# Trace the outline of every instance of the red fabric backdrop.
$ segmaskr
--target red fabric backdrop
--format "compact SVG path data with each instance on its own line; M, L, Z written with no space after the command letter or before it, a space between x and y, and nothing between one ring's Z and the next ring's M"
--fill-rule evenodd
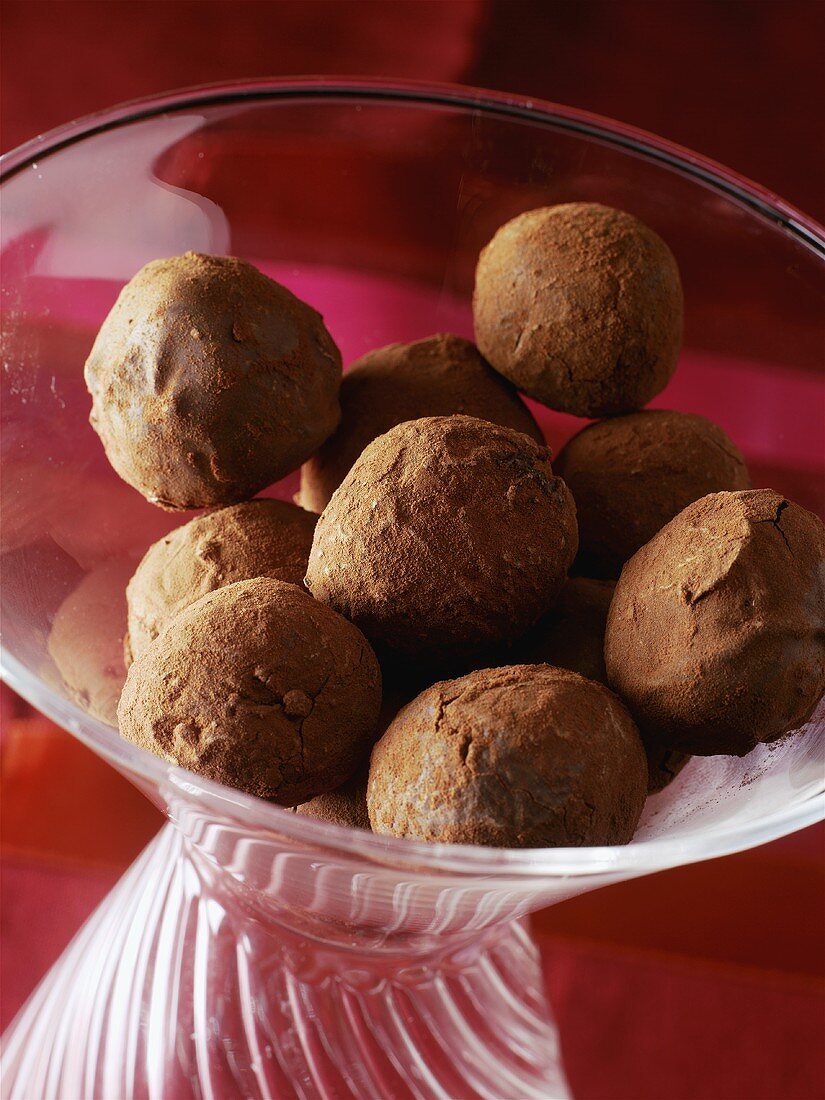
M2 146L5 150L68 119L132 97L191 84L244 77L306 73L386 75L471 83L573 104L647 128L725 162L821 218L825 212L825 156L821 120L825 4L815 0L633 0L347 0L285 0L279 3L223 0L5 0L2 9ZM555 907L536 918L546 957L549 990L559 1019L571 1084L579 1100L712 1100L816 1100L825 1095L822 1037L825 885L821 827L749 853L617 886ZM1 1024L5 1024L89 912L159 825L158 815L140 795L74 740L4 694Z
M825 4L817 0L283 0L6 0L2 4L3 98L0 117L4 150L69 119L126 99L193 84L246 77L305 74L382 75L462 82L530 95L581 107L646 128L719 160L772 189L821 220L825 214L825 145L822 141L823 53L825 46Z

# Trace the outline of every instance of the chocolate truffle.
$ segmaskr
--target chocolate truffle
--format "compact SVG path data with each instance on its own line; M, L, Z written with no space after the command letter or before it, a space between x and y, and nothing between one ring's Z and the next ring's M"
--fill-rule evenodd
M134 567L134 558L117 558L104 563L86 575L62 603L55 614L48 640L48 651L61 676L71 698L96 718L112 726L117 726L117 707L126 673L123 657L123 641L126 630L126 604L124 589Z
M375 644L416 663L456 668L497 644L510 642L529 628L551 605L561 588L577 547L575 508L564 482L553 474L547 449L522 433L465 416L425 418L400 424L371 443L357 460L318 521L305 580L312 594L356 623Z
M571 577L566 582L556 603L517 647L517 658L524 663L545 663L577 672L589 679L608 685L604 656L604 639L608 614L615 586L613 582L581 577ZM648 794L664 789L688 761L688 755L645 744L649 773Z
M372 440L400 423L428 416L465 414L518 430L543 443L541 431L511 384L489 366L472 343L455 335L438 335L410 344L394 344L371 352L353 364L343 378L340 394L342 418L337 431L302 468L300 502L305 507L320 513L359 455Z
M238 504L196 517L150 547L128 585L128 633L127 662L140 655L176 614L205 594L236 581L266 576L293 584L302 584L317 517L291 503L278 500L264 499Z
M607 678L603 653L605 625L614 587L612 582L591 579L583 577L572 577L567 580L556 602L551 609L525 637L516 650L519 660L524 663L544 663L572 670L588 678L607 684Z
M366 792L370 757L366 757L349 781L332 791L319 796L295 808L297 813L322 819L338 825L371 830L367 809ZM413 686L413 682L398 669L388 671L385 664L382 668L382 700L374 735L374 741L383 733L402 707L408 704L421 690L421 685Z
M381 699L380 670L371 648L358 629L296 586L268 578L255 578L216 589L182 611L130 667L118 710L122 735L150 752L208 778L291 807L340 786L352 774L372 744Z
M246 499L301 465L334 430L339 418L340 354L317 312L243 260L191 253L146 264L123 289L99 332L85 367L86 384L93 398L91 420L117 473L150 501L170 510L210 507Z
M655 794L666 788L682 770L690 759L690 755L673 750L661 749L645 745L648 767L648 795Z
M588 575L617 577L623 564L663 526L689 504L710 493L749 489L750 479L743 457L726 434L702 416L669 410L647 410L590 425L571 438L554 461L556 471L564 478L576 501L580 546L577 567Z
M638 731L620 700L607 688L570 671L543 665L524 665L472 672L461 679L434 684L400 712L372 751L367 796L369 814L374 832L429 841L515 847L609 845L627 843L632 838L645 801L648 768Z
M521 390L553 409L586 417L609 416L641 408L664 388L674 372L681 344L683 303L678 267L671 252L659 236L632 215L599 204L573 203L528 211L505 224L482 251L477 266L473 308L476 342L486 359Z
M625 565L611 604L605 640L605 660L610 683L627 703L650 745L701 755L745 755L759 742L770 742L805 724L825 689L825 529L817 517L772 490L713 493L692 504L671 521Z
M295 808L297 814L318 818L340 826L369 830L371 829L367 808L366 795L368 772L367 767L363 767L347 782L333 791L321 795Z

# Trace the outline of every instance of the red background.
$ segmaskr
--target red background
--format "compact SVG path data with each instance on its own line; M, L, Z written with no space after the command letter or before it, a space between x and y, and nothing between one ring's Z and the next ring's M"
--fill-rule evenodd
M825 215L825 143L821 142L825 5L817 0L545 0L286 0L280 3L215 0L5 0L2 9L2 146L4 150L69 119L129 98L198 83L247 77L302 74L383 75L468 83L555 100L633 123L705 153L757 180L820 219ZM555 907L536 917L547 963L548 989L560 1022L570 1083L578 1100L815 1100L825 1095L822 1037L825 883L821 827L747 853L617 886ZM158 815L138 793L70 737L5 694L3 710L2 1022L4 1026L85 917L159 825Z

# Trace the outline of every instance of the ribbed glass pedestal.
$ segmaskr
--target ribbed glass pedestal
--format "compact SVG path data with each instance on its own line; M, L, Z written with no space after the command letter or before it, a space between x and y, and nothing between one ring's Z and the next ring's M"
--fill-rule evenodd
M539 956L522 921L512 921L474 936L460 935L426 956L387 949L361 951L303 936L245 905L171 825L165 827L94 914L34 994L5 1037L2 1092L9 1100L149 1097L162 1099L247 1097L425 1098L529 1098L559 1100L567 1096L555 1028L544 996Z

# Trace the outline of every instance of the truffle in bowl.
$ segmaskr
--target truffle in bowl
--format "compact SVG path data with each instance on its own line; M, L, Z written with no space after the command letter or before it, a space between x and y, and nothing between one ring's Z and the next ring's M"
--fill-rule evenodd
M471 338L474 270L479 253L502 224L531 209L584 200L626 210L656 231L677 259L687 305L681 360L661 400L722 423L743 453L754 481L813 511L820 510L817 375L823 302L822 233L808 218L716 165L613 123L514 97L377 83L297 81L249 84L184 93L109 112L10 154L4 165L4 305L8 311L3 400L4 494L22 536L3 555L4 671L14 688L138 784L170 820L56 965L5 1038L3 1080L12 1095L104 1095L286 1094L298 1087L362 1095L567 1096L567 1088L535 948L521 919L532 910L601 885L759 844L816 820L822 815L823 729L818 711L804 732L740 758L695 758L667 789L648 801L630 844L606 847L511 849L425 843L341 827L199 777L122 739L55 685L46 644L53 616L66 593L37 550L46 543L84 545L84 573L126 547L141 556L159 536L155 506L119 482L91 425L82 361L122 288L146 262L187 253L240 256L317 310L348 364L378 347L446 332ZM554 447L571 432L569 422L542 410L538 417ZM288 501L299 487L294 471L264 492Z

